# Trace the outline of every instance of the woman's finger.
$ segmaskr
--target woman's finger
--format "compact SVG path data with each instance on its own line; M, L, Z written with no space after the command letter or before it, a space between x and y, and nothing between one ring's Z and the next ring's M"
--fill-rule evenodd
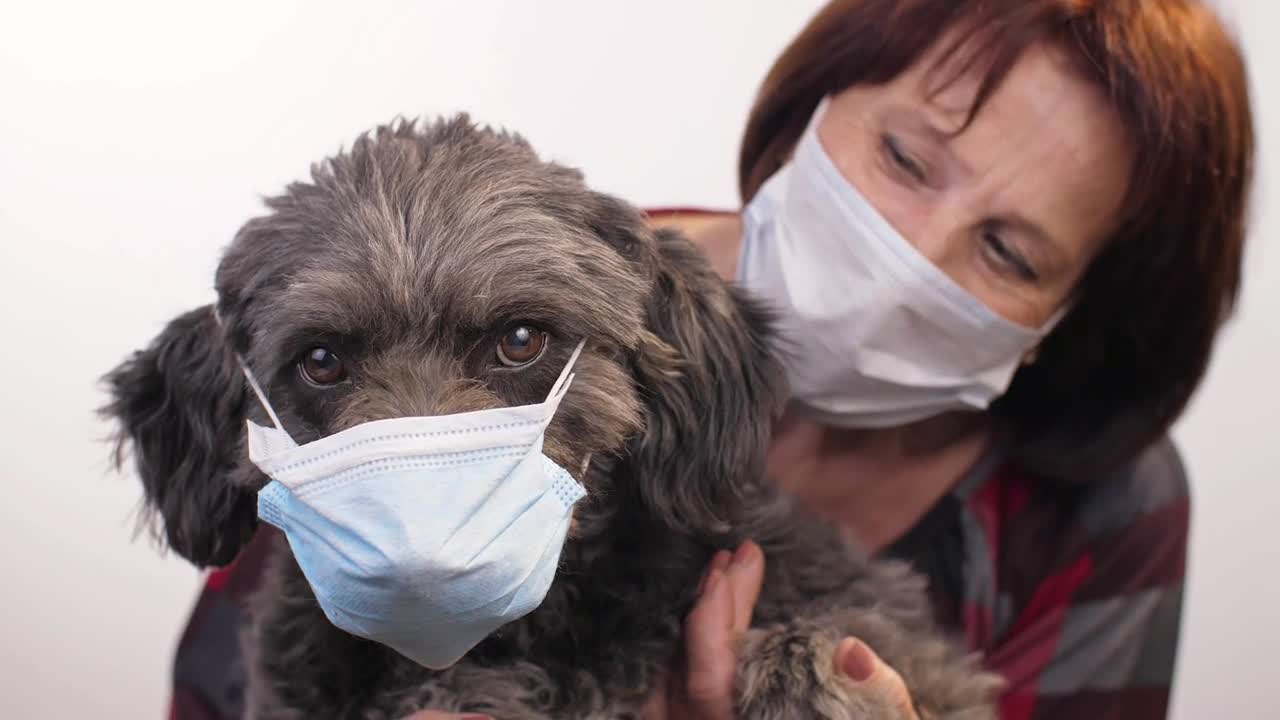
M845 638L837 647L834 660L838 670L855 683L884 699L899 712L902 717L912 720L919 720L913 701L903 679L899 673L883 661L864 643L854 638Z
M720 550L715 553L705 569L697 589L696 595L701 597L705 590L707 581L712 571L718 569L722 571L727 570L732 559L732 554L727 550Z
M733 720L734 689L737 661L736 652L738 635L748 627L763 582L764 566L763 554L758 546L748 540L732 554L725 551L718 552L711 561L697 602L686 620L686 669L683 686L683 697L677 701L684 715L702 720Z
M734 622L734 601L731 584L726 571L713 566L708 575L700 598L685 621L687 671L683 688L689 716L701 720L733 720L733 692L736 663Z
M748 629L764 580L764 555L760 547L754 542L748 540L743 542L733 554L726 571L732 591L734 611L732 626L736 634Z

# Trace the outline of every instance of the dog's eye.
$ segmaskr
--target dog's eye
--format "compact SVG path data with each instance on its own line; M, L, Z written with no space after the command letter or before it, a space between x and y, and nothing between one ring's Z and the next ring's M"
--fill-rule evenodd
M547 333L527 325L520 325L509 329L502 337L497 348L497 355L500 362L507 366L518 366L528 364L539 356L547 344Z
M316 346L307 351L299 361L299 368L304 378L313 384L322 386L337 384L346 378L347 374L345 363L334 353L330 349L323 346Z

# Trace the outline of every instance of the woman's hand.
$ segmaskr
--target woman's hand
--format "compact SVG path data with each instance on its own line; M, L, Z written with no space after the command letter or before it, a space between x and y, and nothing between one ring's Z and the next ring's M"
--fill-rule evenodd
M764 556L757 545L747 540L732 554L722 550L712 558L699 590L699 599L686 619L685 630L686 649L684 666L673 669L674 673L654 695L644 710L644 720L734 720L734 690L737 636L748 628L764 577ZM834 661L839 671L869 692L880 694L900 709L904 717L918 720L911 698L900 675L877 657L868 646L855 638L846 638L837 646Z
M699 588L699 599L685 621L685 660L654 694L644 710L644 720L734 720L734 685L737 665L736 648L738 636L748 629L764 578L764 555L756 544L747 540L733 554L721 550L711 560ZM846 638L837 647L833 661L844 675L870 692L882 695L900 709L903 717L919 720L902 678L862 642L853 638ZM486 716L453 714L423 710L402 720L479 720Z

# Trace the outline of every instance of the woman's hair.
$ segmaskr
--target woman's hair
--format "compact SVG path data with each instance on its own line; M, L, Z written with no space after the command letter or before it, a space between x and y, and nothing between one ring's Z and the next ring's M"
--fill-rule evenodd
M786 159L821 98L853 85L887 83L936 45L943 50L940 65L981 73L983 79L970 114L970 121L1026 47L1043 42L1065 53L1083 77L1097 84L1119 114L1135 144L1135 164L1119 227L1081 278L1072 311L1041 346L1036 362L1020 369L1007 393L991 407L1020 462L1032 471L1060 479L1086 478L1130 459L1163 434L1183 410L1207 368L1216 332L1233 308L1239 289L1254 141L1246 72L1238 49L1208 6L1194 0L834 0L819 12L782 54L766 77L749 118L740 152L739 182L745 202Z

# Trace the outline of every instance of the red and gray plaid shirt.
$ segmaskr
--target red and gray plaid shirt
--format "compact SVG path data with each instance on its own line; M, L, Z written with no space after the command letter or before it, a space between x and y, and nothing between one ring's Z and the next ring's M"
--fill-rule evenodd
M1127 469L1074 490L1056 490L992 456L983 461L886 553L907 558L930 579L940 620L986 656L989 666L1005 676L1010 684L1000 703L1004 720L1149 720L1165 718L1179 632L1190 501L1185 476L1175 448L1167 440L1149 450ZM232 565L210 574L177 650L171 718L186 720L237 718L241 715L244 671L236 636L246 596L257 584L269 538L278 531L264 526Z

